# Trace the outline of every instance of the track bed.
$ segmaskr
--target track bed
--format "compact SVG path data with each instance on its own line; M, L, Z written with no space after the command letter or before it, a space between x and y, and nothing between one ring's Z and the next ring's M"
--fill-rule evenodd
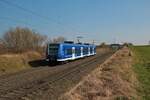
M97 67L97 65L102 63L109 57L114 53L110 51L108 52L97 52L97 55L83 59L82 59L67 63L68 64L53 66L54 67L48 66L33 68L26 70L13 74L2 76L0 78L0 100L57 100L60 95L67 91L81 80L82 77L86 75L95 68Z

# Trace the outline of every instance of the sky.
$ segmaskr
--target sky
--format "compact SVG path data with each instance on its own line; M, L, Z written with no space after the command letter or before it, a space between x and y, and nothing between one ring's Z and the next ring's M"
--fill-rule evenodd
M67 40L71 40L76 41L77 36L82 36L81 41L90 43L94 40L97 45L103 42L110 43L116 43L131 42L135 44L147 44L150 39L150 0L0 0L0 37L7 31L11 28L14 28L18 26L23 27L27 27L40 33L46 35L50 38L52 38L60 36L64 36Z

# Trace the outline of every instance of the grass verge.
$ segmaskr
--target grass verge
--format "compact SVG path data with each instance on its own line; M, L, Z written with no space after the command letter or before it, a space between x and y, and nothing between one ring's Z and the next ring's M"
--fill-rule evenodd
M88 76L84 77L82 81L74 87L68 92L63 95L60 99L61 100L140 100L140 97L137 95L136 88L138 84L138 82L136 78L136 74L134 72L132 68L132 58L130 50L127 48L123 48L123 49L118 51L112 56L108 59L101 65L96 69L91 72Z
M150 46L135 46L130 48L132 49L132 50L134 54L134 63L133 68L135 72L137 75L137 77L139 81L139 86L137 90L139 94L142 98L144 100L150 100Z

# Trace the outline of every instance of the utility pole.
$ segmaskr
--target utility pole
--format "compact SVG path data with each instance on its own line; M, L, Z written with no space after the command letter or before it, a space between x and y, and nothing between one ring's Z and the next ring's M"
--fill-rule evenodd
M95 41L93 39L93 44L95 44Z
M113 44L116 44L117 43L117 39L115 37L113 40Z
M77 42L80 43L80 39L84 38L81 36L77 36Z
M150 44L150 39L149 41L149 46Z

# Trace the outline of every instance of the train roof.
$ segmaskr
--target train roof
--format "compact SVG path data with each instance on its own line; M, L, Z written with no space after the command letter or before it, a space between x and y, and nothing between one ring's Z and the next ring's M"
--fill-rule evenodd
M69 45L82 46L95 46L92 44L81 44L75 43L71 44L67 43L61 43L59 44L65 45Z
M58 45L56 44L64 45L73 46L71 45L78 46L97 46L93 44L83 43L85 44L81 43L69 43L63 42L65 43L51 43L49 44L54 44Z

